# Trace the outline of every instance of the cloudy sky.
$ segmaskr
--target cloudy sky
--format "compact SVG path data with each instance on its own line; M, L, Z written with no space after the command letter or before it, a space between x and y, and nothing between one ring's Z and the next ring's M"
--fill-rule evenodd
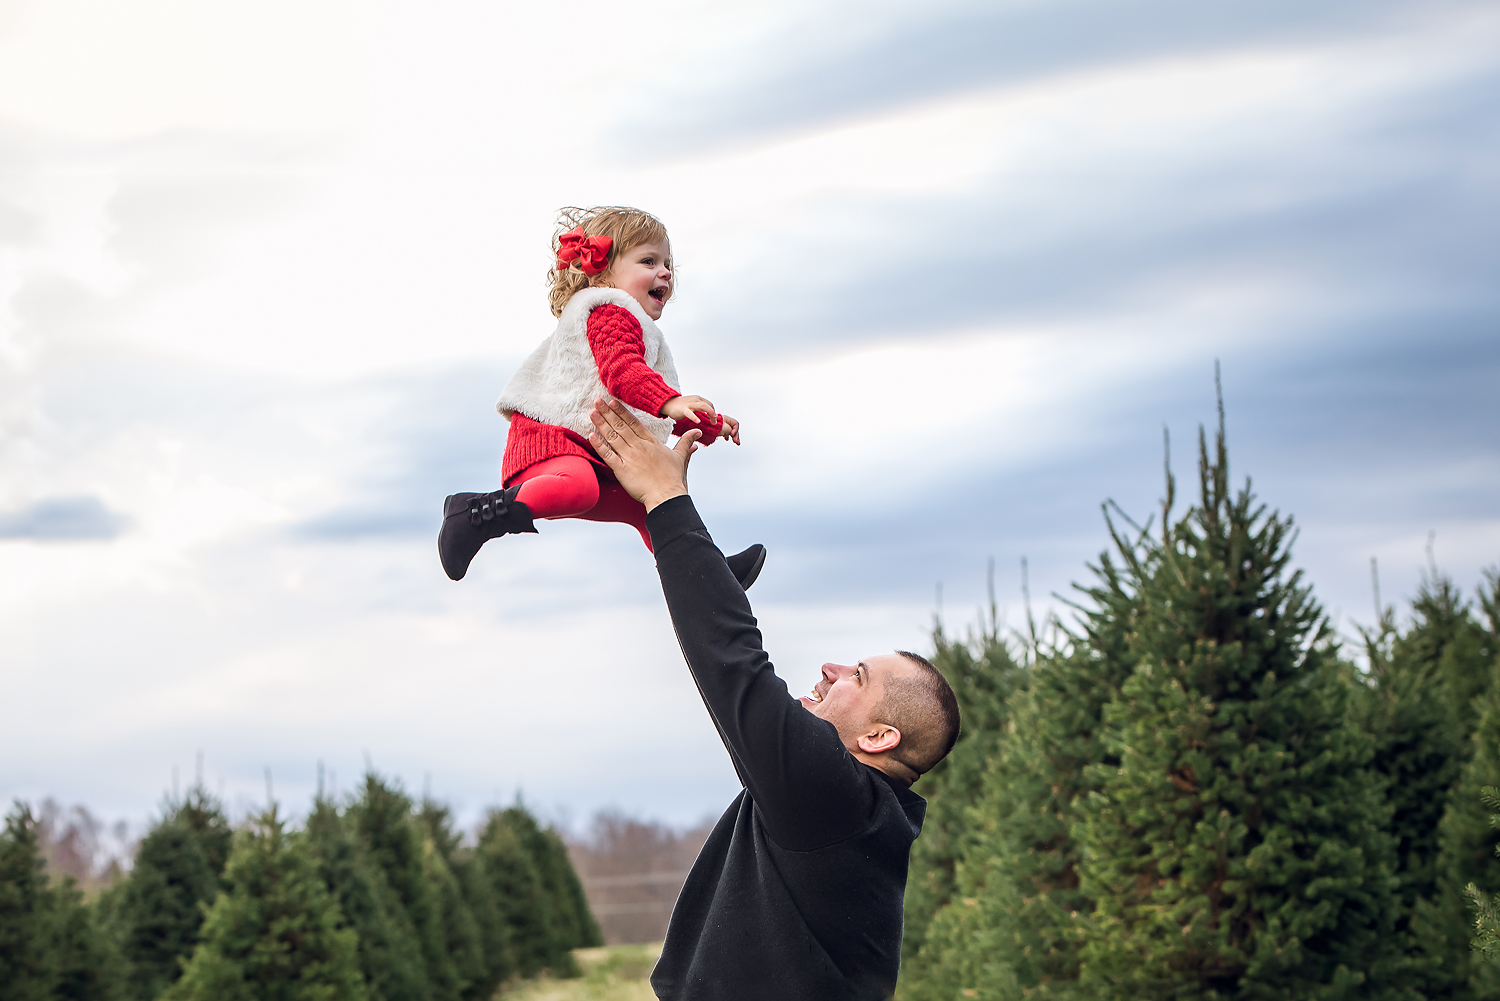
M505 426L492 403L515 365L552 327L543 280L557 207L618 202L653 210L670 226L681 288L662 321L686 385L744 421L744 447L709 449L692 466L698 506L726 550L762 540L772 556L752 596L779 672L802 691L822 663L901 646L925 649L936 604L955 629L973 621L993 557L1001 606L1018 622L1023 555L1039 607L1066 591L1105 543L1101 501L1145 517L1160 499L1163 427L1181 480L1191 480L1198 424L1214 420L1214 361L1222 363L1233 471L1302 527L1295 555L1343 630L1372 618L1368 562L1378 557L1387 600L1414 592L1426 550L1468 591L1500 554L1500 8L1491 2L1384 0L1206 5L1188 0L659 4L267 0L6 0L0 15L0 796L55 797L140 824L201 752L205 779L241 812L264 800L267 768L277 796L301 810L322 761L345 788L366 763L452 801L466 818L519 792L551 818L576 822L604 804L679 823L719 811L737 786L670 635L651 561L630 529L566 521L488 546L462 584L444 578L433 545L444 494L496 487Z

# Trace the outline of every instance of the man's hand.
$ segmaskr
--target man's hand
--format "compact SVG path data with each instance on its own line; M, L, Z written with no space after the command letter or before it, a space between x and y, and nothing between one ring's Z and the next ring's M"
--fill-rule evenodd
M667 499L687 493L686 472L690 457L702 432L696 429L690 430L680 438L676 448L669 448L656 440L627 408L613 400L596 399L589 417L597 430L588 437L591 444L629 494L644 505L648 512Z

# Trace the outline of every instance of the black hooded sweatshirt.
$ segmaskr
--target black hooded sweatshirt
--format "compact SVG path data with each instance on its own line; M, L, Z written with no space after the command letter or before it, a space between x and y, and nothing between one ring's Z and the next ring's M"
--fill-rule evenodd
M844 747L834 726L808 712L775 674L747 599L702 522L687 495L663 502L646 517L665 597L684 656L744 788L718 822L693 867L675 905L663 952L650 980L658 997L675 1001L738 999L761 1001L883 1001L893 994L898 972L909 848L921 829L926 803L904 784L855 759Z

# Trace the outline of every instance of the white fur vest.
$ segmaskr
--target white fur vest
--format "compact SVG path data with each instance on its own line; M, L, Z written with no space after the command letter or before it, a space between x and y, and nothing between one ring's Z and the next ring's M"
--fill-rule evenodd
M497 403L497 409L508 421L517 411L539 422L563 427L587 437L594 429L588 417L596 398L614 399L601 382L586 330L589 314L600 305L611 304L626 308L639 322L643 333L645 362L674 390L680 387L672 356L658 327L629 294L615 288L593 287L578 291L567 302L554 332L535 349L505 387ZM675 422L631 407L638 420L662 442L667 442Z

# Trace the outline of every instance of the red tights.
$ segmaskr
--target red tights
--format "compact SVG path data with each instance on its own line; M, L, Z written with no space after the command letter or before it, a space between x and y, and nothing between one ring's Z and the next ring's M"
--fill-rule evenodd
M601 522L620 522L636 528L650 551L652 547L645 521L647 511L616 482L601 485L594 464L579 456L558 456L531 465L514 477L510 485L522 485L516 498L528 507L536 518L550 519L573 518Z

